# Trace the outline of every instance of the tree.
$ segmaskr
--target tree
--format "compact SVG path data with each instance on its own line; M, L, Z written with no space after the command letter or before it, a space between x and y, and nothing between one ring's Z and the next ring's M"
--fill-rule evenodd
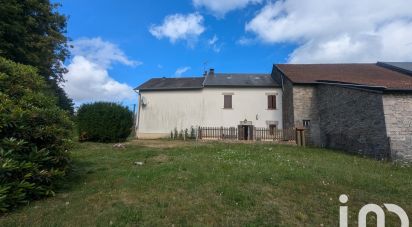
M0 55L15 62L36 67L40 75L45 78L50 88L58 98L58 105L62 108L72 113L73 111L73 102L59 85L60 83L64 82L63 75L67 71L62 64L69 55L66 33L66 25L67 17L56 11L60 4L53 4L48 0L0 0Z

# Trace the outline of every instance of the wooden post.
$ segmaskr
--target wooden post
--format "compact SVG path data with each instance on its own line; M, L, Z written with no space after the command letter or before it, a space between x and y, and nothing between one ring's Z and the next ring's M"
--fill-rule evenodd
M296 142L298 146L301 146L301 144L300 137L301 139L300 135L300 132L296 127Z
M220 139L224 140L222 139L224 139L224 135L223 126L221 126L220 129Z
M301 133L302 139L301 138L302 144L303 145L301 146L306 147L306 142L305 133L305 129L304 129L299 133Z
M298 146L302 146L305 147L306 145L305 137L304 133L305 129L303 128L296 128L296 142Z

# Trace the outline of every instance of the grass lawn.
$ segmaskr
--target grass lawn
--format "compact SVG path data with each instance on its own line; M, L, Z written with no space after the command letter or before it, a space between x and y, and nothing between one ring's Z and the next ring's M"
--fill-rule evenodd
M276 226L338 226L340 205L338 198L340 194L349 194L349 223L356 223L358 210L367 203L395 203L402 207L412 220L412 168L350 155L324 149L300 148L286 145L206 143L163 141L133 141L128 144L126 149L115 149L109 144L85 143L76 145L72 153L76 173L55 197L33 202L29 205L18 210L0 217L0 226L127 226L146 225L153 226L162 225L173 226L190 225L259 226L263 225ZM386 214L387 226L399 226L400 221L394 215ZM134 165L134 161L144 161L144 166Z

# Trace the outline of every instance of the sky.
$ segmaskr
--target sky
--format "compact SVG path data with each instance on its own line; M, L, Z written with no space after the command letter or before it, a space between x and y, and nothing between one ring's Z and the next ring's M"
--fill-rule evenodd
M111 101L131 105L137 102L137 96L133 89L151 78L158 77L176 77L201 76L205 69L214 68L216 72L247 73L270 73L274 63L357 63L383 61L412 61L412 2L408 0L282 0L138 0L54 0L63 5L57 10L68 16L67 35L70 39L71 55L64 64L69 71L65 76L66 82L62 85L76 105L96 101Z

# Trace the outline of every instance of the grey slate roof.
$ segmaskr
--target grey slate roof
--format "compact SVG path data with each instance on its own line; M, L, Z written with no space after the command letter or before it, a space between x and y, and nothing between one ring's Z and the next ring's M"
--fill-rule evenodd
M204 87L279 87L280 85L274 80L272 78L270 74L242 74L222 73L218 73L213 76L207 76L204 83Z
M218 73L212 76L208 75L205 77L195 77L173 78L155 78L151 79L139 86L134 89L136 90L143 91L166 90L180 90L197 89L201 89L204 87L281 87L278 83L273 80L270 74L226 74Z
M410 75L411 77L412 75L412 62L378 62L377 65L393 70Z
M144 90L148 91L153 90L180 90L197 89L201 89L203 86L204 77L187 77L183 78L153 78L139 86L134 89L143 91Z

